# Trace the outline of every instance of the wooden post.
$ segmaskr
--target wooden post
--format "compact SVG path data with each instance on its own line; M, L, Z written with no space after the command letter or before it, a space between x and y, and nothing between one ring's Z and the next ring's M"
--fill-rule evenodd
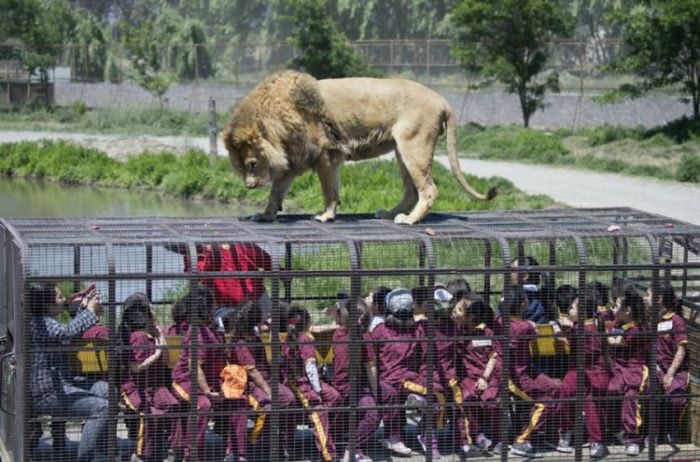
M218 156L217 147L217 136L216 109L215 101L213 97L210 97L208 106L209 110L209 129L210 151L210 160L212 163L216 160Z

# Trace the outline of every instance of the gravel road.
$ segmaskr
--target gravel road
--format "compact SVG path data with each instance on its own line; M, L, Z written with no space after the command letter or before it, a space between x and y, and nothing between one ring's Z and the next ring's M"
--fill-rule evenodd
M607 207L626 206L700 225L700 186L606 173L601 173L550 166L521 164L507 162L461 159L460 163L464 171L483 177L500 176L508 179L525 192L550 196L558 202L574 207ZM189 148L199 149L208 152L209 143L207 138L191 137L130 137L123 135L100 135L44 132L16 132L0 131L0 142L16 142L24 140L55 139L66 139L100 149L112 156L119 158L148 149L152 151L167 150L181 152ZM225 151L219 139L218 153L222 155ZM440 156L437 160L447 166L447 158Z

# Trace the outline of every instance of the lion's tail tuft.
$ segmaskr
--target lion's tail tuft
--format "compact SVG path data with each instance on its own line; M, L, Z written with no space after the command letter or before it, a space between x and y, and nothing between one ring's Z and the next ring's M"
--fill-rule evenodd
M485 195L473 189L469 184L466 179L459 163L457 148L457 124L452 110L448 106L445 111L444 115L447 128L447 145L448 157L451 169L457 181L462 187L466 191L479 200L492 200L497 194L497 187L492 187Z

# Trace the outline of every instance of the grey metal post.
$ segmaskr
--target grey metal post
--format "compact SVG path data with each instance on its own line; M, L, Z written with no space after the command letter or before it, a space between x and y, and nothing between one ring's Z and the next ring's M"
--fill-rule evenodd
M217 132L218 134L216 119L216 107L214 98L210 96L208 105L209 113L209 130L210 152L210 160L212 163L216 160L218 156L217 147Z

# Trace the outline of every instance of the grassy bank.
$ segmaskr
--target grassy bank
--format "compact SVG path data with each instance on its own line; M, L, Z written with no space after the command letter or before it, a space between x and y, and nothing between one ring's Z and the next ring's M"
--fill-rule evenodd
M647 130L642 128L633 129L608 126L574 130L559 130L548 133L516 126L489 128L474 126L460 128L458 136L460 156L481 159L495 159L522 162L564 165L579 168L641 176L649 176L670 180L700 183L700 121L681 119L665 126Z
M241 202L264 206L269 190L247 190L240 179L234 175L226 159L221 159L212 165L204 153L191 151L183 155L145 152L121 162L100 151L64 142L24 142L0 144L0 175L12 177L35 178L66 183L154 190L172 196L209 199L225 202ZM378 161L345 165L342 170L341 213L364 212L393 207L400 199L402 187L395 161ZM555 205L549 197L527 195L502 178L486 179L468 176L470 184L482 192L493 186L499 187L499 196L491 202L475 201L460 188L449 170L435 162L434 175L440 192L434 211L461 211L495 209L539 209ZM319 181L315 175L309 172L294 182L285 205L285 209L313 213L321 209L322 203Z
M49 109L38 107L0 107L0 130L26 130L113 134L168 136L183 135L206 136L208 129L208 114L164 109L156 107L124 107L89 109L80 101L68 106ZM228 113L218 113L217 118L217 125L222 128L228 117Z

